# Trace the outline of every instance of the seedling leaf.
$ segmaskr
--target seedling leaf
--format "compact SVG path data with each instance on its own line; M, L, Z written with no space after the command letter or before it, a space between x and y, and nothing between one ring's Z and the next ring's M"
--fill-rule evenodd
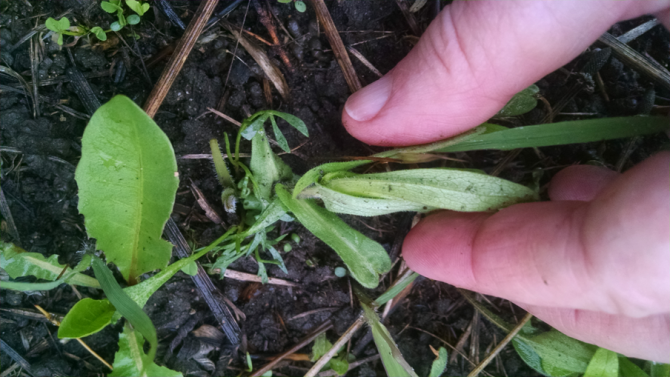
M136 0L126 0L126 5L140 16L144 15L145 12L149 9L150 5L147 3L140 3L140 1Z
M52 255L47 259L42 254L36 253L28 252L12 244L0 241L0 267L5 270L12 279L25 276L34 276L39 279L55 281L64 269L66 265L58 264L58 255ZM63 277L69 276L66 281L71 284L96 288L100 287L96 279L86 275L79 273L75 270L68 268L63 275ZM13 289L9 283L15 282L3 282L3 288ZM41 284L39 283L19 283L26 285L26 289L31 286L26 284ZM57 286L63 282L61 277L61 282L55 285Z
M92 33L101 41L105 41L107 40L107 36L105 32L101 27L97 26L90 29L91 34Z
M290 149L288 145L288 143L285 137L281 131L279 129L275 119L274 116L270 116L270 118L273 130L277 143L285 153L290 153Z
M263 230L267 227L273 224L278 221L284 216L286 215L286 210L284 206L281 201L276 197L263 211L253 225L245 231L243 237L251 236Z
M667 117L657 117L636 116L632 117L623 117L570 121L548 124L519 127L508 129L498 126L499 131L489 132L472 137L457 144L435 150L435 152L454 152L491 149L500 150L510 150L520 148L550 146L577 143L582 143L629 137L657 133L670 129Z
M584 377L607 377L618 376L619 370L619 357L615 352L602 348L598 348L591 359L584 373Z
M119 350L116 352L113 365L114 369L112 373L107 376L112 377L139 376L154 377L183 377L182 373L170 369L166 367L156 365L153 361L147 363L143 355L144 338L137 331L131 330L127 324L122 332L119 336Z
M516 94L510 100L498 113L499 116L508 117L522 115L532 110L537 104L537 100L536 96L540 89L535 85L531 85L531 86Z
M139 23L141 19L140 20L140 16L133 14L134 15L130 15L127 17L127 21L129 25L135 25Z
M314 344L312 348L310 361L315 362L319 359L332 348L332 344L327 338L325 333L322 333L314 339Z
M110 24L110 29L113 31L117 31L121 30L123 26L117 21L115 21Z
M252 155L250 164L250 168L257 183L260 191L255 194L258 198L269 202L272 191L272 187L275 182L291 178L293 174L289 167L283 161L277 157L271 149L265 131L261 128L252 139Z
M425 211L432 207L460 211L487 211L499 209L516 203L532 201L537 199L537 194L532 190L524 186L499 178L460 169L413 169L373 174L351 175L322 181L323 186L338 192L361 198L387 199L419 204L426 206Z
M172 245L161 239L163 228L172 210L178 183L176 162L173 149L168 138L146 113L131 100L118 94L95 112L84 132L82 140L82 157L76 170L75 177L79 187L79 210L85 217L85 223L89 236L97 239L97 247L105 252L108 261L116 264L125 279L133 284L138 276L146 272L165 267L171 255Z
M100 5L103 10L108 13L114 13L118 11L124 11L119 6L110 2L104 1L102 1Z
M670 364L659 363L653 362L649 362L650 366L650 376L653 377L669 377L670 375Z
M377 314L369 305L361 300L361 305L364 311L366 321L370 327L373 335L373 339L378 350L385 369L388 376L401 377L418 377L411 366L405 361L403 357L385 326L381 323Z
M76 303L69 313L73 313L73 315L67 315L63 320L58 330L58 336L60 339L69 338L81 338L98 332L108 325L111 321L115 310L114 306L107 300L96 300L89 298L85 298Z
M295 8L297 11L302 13L306 11L306 4L302 1L299 0L295 2ZM346 370L345 371L346 373Z
M193 276L197 274L198 270L198 269L197 265L195 261L191 261L183 267L182 266L181 271L190 276Z
M65 17L63 17L59 20L55 20L54 18L50 17L45 21L45 26L50 30L58 33L63 31L67 31L70 27L71 25L69 19Z
M293 192L293 198L297 198L300 193L306 188L319 181L325 174L334 172L347 171L359 166L372 162L371 160L357 160L355 161L341 162L329 163L323 164L311 169L302 176L295 185Z
M430 372L428 377L440 377L444 372L447 366L448 359L447 358L447 351L444 347L440 347L438 351L438 356L432 363Z
M328 188L317 184L304 190L298 197L301 199L308 198L321 199L328 210L332 212L346 214L361 216L376 216L398 212L408 211L411 212L428 212L436 209L436 207L429 207L422 204L404 200L367 198L349 195Z
M300 200L294 199L291 194L279 183L275 188L277 195L283 203L307 229L337 252L349 269L352 276L367 288L375 288L378 284L378 274L389 272L391 265L390 258L382 246L350 227L336 215L319 206L312 200Z
M235 186L232 178L221 153L218 141L215 139L210 139L210 148L215 169L218 178L221 185L225 188L234 188Z

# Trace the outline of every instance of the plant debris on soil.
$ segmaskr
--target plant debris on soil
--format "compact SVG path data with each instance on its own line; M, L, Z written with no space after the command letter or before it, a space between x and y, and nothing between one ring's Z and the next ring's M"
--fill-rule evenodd
M0 74L0 118L3 195L14 222L3 216L1 237L31 252L59 256L59 262L73 266L94 243L87 238L82 217L78 212L74 172L81 153L81 137L90 113L72 70L79 72L101 104L120 93L143 105L184 31L154 4L139 24L108 35L107 41L84 37L76 42L67 37L62 47L45 36L44 19L66 13L73 24L109 26L116 18L101 9L97 0L32 1L0 0L0 64L20 74L26 82ZM241 3L221 21L205 28L154 119L169 137L177 155L181 183L172 216L192 249L205 246L221 235L233 219L222 216L223 224L212 223L190 189L196 185L218 215L226 214L220 201L220 188L209 155L209 139L237 134L237 125L213 113L217 111L239 121L261 109L273 109L296 115L308 125L310 138L279 122L290 146L300 148L282 157L298 175L321 163L343 160L343 156L367 156L383 149L361 143L348 134L341 124L341 110L351 91L310 1L302 14L290 4L253 0ZM247 368L245 356L248 351L256 369L293 346L329 319L334 326L327 333L332 342L357 319L360 309L352 296L350 278L336 276L333 270L344 265L336 254L297 223L292 223L276 232L298 234L302 241L283 255L288 274L268 264L268 276L296 284L265 284L210 275L212 282L230 304L241 330L239 344L232 344L217 328L218 324L189 276L180 272L151 297L144 309L156 326L160 345L156 362L190 376L238 375ZM506 334L479 316L453 286L419 277L408 295L395 305L384 321L408 363L422 376L426 376L435 357L429 347L454 346L467 358L449 348L448 375L466 375ZM588 52L536 83L552 110L540 103L534 110L520 117L497 119L498 123L509 127L555 121L668 112L670 92L610 55L602 63L597 80L580 72L592 56L605 46L596 42ZM51 313L63 315L82 297L102 298L100 289L76 288L65 284L52 291L22 293L3 289L0 294L0 338L29 364L32 376L78 376L102 374L110 372L77 342L60 342L56 327L34 314L36 304ZM395 1L326 1L326 5L345 47L354 48L350 61L363 87L393 68L411 49L419 34L445 4L434 0L417 12L404 14ZM533 181L533 172L542 172L540 184L545 185L560 168L576 163L595 163L623 171L668 145L666 138L654 135L630 139L508 152L492 151L456 153L449 166L476 168L525 185ZM397 260L404 235L409 231L413 213L366 218L341 216L354 228L383 245ZM659 25L628 44L636 51L650 56L666 67L670 64L669 31ZM228 30L233 27L265 53L285 78L289 93L282 95L253 57ZM486 375L537 376L508 345L484 371ZM114 360L121 322L85 339L86 343L107 361ZM367 328L356 333L347 348L358 360L378 354ZM307 358L284 359L273 368L274 375L303 375L312 365ZM198 2L168 1L177 17L187 26L198 6ZM516 323L524 312L503 299L489 298L491 306ZM352 377L385 375L381 362L372 360L348 372ZM230 270L255 275L259 266L251 256L232 263ZM16 363L3 349L0 360L3 376L20 372ZM616 37L651 18L645 17L615 25L609 32ZM393 270L372 294L382 293L395 276ZM311 343L296 353L310 354ZM205 266L215 260L204 258L199 261ZM221 2L215 14L230 4ZM242 152L249 152L249 143L242 145Z

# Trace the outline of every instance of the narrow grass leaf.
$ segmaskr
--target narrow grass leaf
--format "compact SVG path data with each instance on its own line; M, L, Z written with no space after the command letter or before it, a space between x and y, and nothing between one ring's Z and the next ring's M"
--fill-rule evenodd
M156 332L155 328L151 321L138 304L131 299L121 288L111 272L100 258L95 257L92 265L96 276L104 292L111 303L130 324L132 324L133 328L141 334L149 341L150 347L148 354L145 355L143 349L138 348L142 355L143 365L139 370L141 375L145 370L146 365L153 364L158 344Z
M397 295L410 284L419 276L417 272L413 272L395 283L394 285L376 299L374 301L375 305L380 306L386 303Z
M85 130L82 139L82 157L77 167L75 176L79 189L79 210L85 217L85 224L89 236L96 239L98 249L103 250L109 262L116 264L124 278L133 285L138 275L167 266L173 245L161 238L163 228L172 210L178 185L176 158L169 139L150 117L129 98L118 94L95 112Z
M433 362L428 377L439 377L443 374L447 367L448 359L447 351L444 347L440 347L438 351L438 356Z
M602 348L598 348L591 359L584 373L584 377L607 377L618 376L619 370L619 357L615 352Z
M372 162L371 160L357 160L355 161L341 162L329 163L323 164L311 169L302 176L295 185L293 192L293 197L297 198L300 193L306 188L319 181L325 174L342 171L347 171L362 165Z
M168 369L169 368L156 365L154 362L145 363L143 350L144 340L141 334L131 329L127 324L122 332L119 336L119 349L115 354L113 366L114 369L112 373L107 376L112 377L143 376L150 377L183 377L182 373Z
M508 117L522 115L534 109L537 105L537 100L536 96L539 92L539 88L535 85L531 85L531 86L516 94L510 100L498 113L499 116Z
M491 149L498 150L510 150L519 148L538 147L591 142L651 134L665 131L670 129L668 118L655 116L651 117L640 116L626 117L595 119L570 121L548 124L527 126L507 129L478 135L455 145L435 150L435 152L454 152Z
M419 203L424 206L459 211L488 211L500 209L513 204L537 200L537 194L532 190L522 185L499 178L457 169L413 169L408 170L359 175L351 175L330 180L322 180L322 185L335 191L357 197L369 198L403 200L411 203Z
M68 314L72 313L75 315L69 315L64 318L58 330L58 336L60 339L71 338L82 338L98 332L111 323L115 310L114 306L107 300L96 300L89 298L84 298L75 304Z
M364 311L366 321L370 327L373 335L373 339L378 350L385 369L388 376L401 377L418 377L411 366L406 362L385 326L381 323L377 314L369 305L361 301L361 305Z
M295 200L283 186L278 184L275 189L278 196L283 203L307 229L337 252L349 269L352 276L366 288L375 288L378 284L378 274L388 272L391 266L390 258L384 248L378 243L368 238L348 225L334 214L317 205L313 200Z

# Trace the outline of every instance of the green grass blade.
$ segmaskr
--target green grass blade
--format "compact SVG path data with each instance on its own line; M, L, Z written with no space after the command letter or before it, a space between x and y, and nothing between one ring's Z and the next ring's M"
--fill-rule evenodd
M625 377L630 376L649 377L649 375L641 368L635 364L625 356L619 356L619 376Z
M94 257L92 265L96 276L103 290L111 304L131 323L135 330L141 334L149 341L150 345L149 353L142 356L145 366L153 363L158 345L156 330L146 313L143 312L139 305L130 298L121 288L111 272L100 258Z
M417 272L412 272L402 277L391 287L385 292L376 299L374 301L375 305L380 306L386 303L397 295L411 283L419 276Z
M283 203L307 229L337 252L349 269L352 276L366 288L375 288L378 284L379 274L389 271L391 267L391 261L385 249L378 243L368 238L348 225L334 214L317 205L313 200L300 200L294 199L291 194L279 183L275 189L278 196Z
M578 143L592 142L650 134L666 131L670 128L670 120L666 117L657 117L635 116L633 117L623 117L570 121L548 124L519 127L478 135L455 145L435 150L435 152L453 152L490 149L499 150L508 150L520 148L549 146Z
M76 170L75 176L79 189L79 210L85 217L85 224L90 237L97 239L97 247L105 252L108 261L116 264L124 278L132 285L136 283L136 278L144 273L167 266L173 245L161 238L163 228L172 210L178 185L177 167L173 149L168 138L146 113L126 96L117 95L95 112L85 130L82 139L82 157Z

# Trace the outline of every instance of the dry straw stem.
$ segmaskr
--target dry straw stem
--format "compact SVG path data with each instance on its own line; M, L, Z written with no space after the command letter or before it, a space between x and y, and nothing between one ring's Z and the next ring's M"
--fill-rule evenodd
M185 62L197 40L218 3L218 0L206 0L201 2L192 21L189 24L183 36L179 41L175 51L154 88L150 94L144 109L152 119L156 113Z
M351 338L354 334L365 322L365 318L362 313L358 318L346 331L332 346L329 351L324 354L309 370L305 375L305 377L315 377L319 372L339 351Z
M318 20L323 27L336 59L342 70L346 81L352 94L363 87L362 86L357 76L346 49L339 35L339 33L327 8L323 0L311 0L310 2L315 10Z
M223 25L239 42L252 57L261 68L285 101L289 98L289 88L284 76L281 72L272 62L265 52L259 48L256 44L242 35L238 30L228 23L223 23Z
M252 374L251 377L257 377L261 376L268 371L275 367L278 363L299 350L310 343L318 336L322 333L332 328L334 326L329 318L321 325L315 329L312 333L308 335L290 349L286 351L278 356L273 360Z
M627 64L660 85L670 90L670 72L664 67L654 60L647 57L639 53L624 43L620 41L615 37L608 33L604 33L599 39L599 41L611 48L618 59Z
M468 374L468 377L473 377L478 375L498 354L517 334L523 327L533 316L528 312L523 318L519 324L511 331L507 335L491 352L483 361Z

